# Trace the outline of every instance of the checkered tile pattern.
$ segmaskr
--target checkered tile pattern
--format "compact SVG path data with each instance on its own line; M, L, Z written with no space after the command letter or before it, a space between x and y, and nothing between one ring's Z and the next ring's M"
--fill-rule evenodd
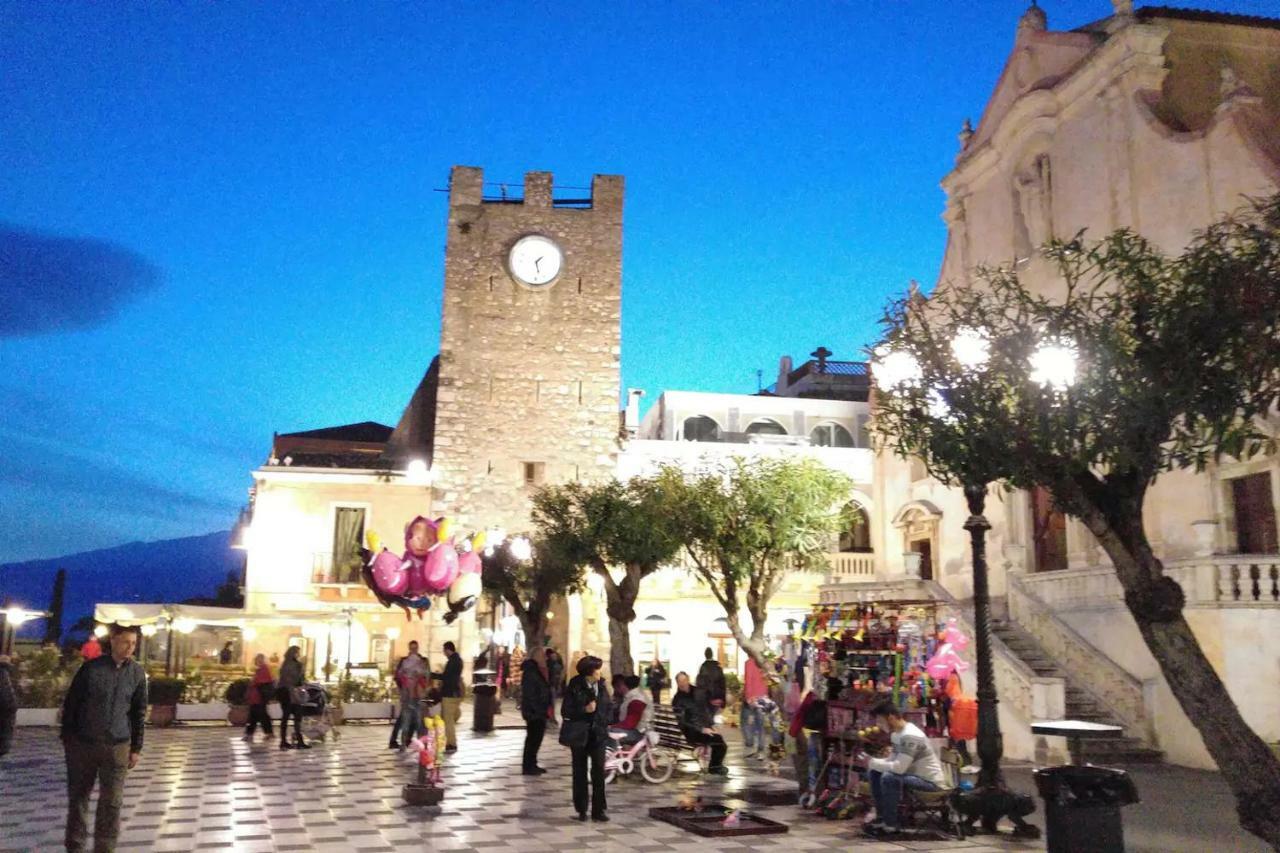
M227 727L150 730L142 763L128 776L120 851L382 851L411 850L539 853L543 851L615 850L641 853L783 849L792 851L911 850L1019 851L1044 849L1042 845L979 837L972 841L872 842L860 837L854 823L829 821L800 813L795 807L750 807L753 812L791 825L788 835L707 840L647 817L650 806L675 804L684 789L696 785L705 799L729 799L746 784L772 784L794 791L794 784L764 775L740 758L736 742L730 755L731 777L727 780L678 772L666 785L647 784L638 775L615 782L608 790L610 824L580 823L573 819L568 753L549 730L540 761L550 772L538 778L519 775L523 731L506 728L485 736L462 731L459 750L445 766L446 797L439 808L411 808L401 801L401 785L416 776L412 754L387 749L388 727L348 725L339 742L318 743L308 751L281 751L274 740L243 743L239 731ZM18 729L14 752L0 761L0 851L61 850L66 807L64 767L60 748L51 729Z

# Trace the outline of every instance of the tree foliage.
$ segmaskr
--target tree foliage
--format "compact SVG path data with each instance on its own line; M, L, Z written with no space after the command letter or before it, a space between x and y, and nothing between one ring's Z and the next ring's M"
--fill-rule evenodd
M548 549L566 562L594 572L604 582L611 639L610 668L613 673L635 673L635 667L630 648L630 623L636 619L635 606L642 580L671 562L681 549L667 497L656 477L590 484L575 482L539 490L533 498L533 520Z
M676 467L665 467L656 480L667 499L669 510L693 572L702 580L725 610L728 625L739 645L762 667L768 604L791 572L824 567L833 537L837 534L852 484L848 478L810 458L781 458L736 459L689 474ZM752 622L749 633L742 625L740 615L745 606Z
M974 284L946 284L925 300L913 294L889 306L885 333L875 352L877 391L874 428L880 441L902 455L919 456L933 476L950 485L1003 481L1013 487L1047 486L1061 509L1080 518L1108 555L1125 590L1125 602L1172 689L1235 792L1243 826L1280 847L1280 763L1245 723L1183 616L1184 591L1164 574L1143 529L1142 510L1148 489L1159 474L1176 469L1203 469L1213 460L1275 452L1276 405L1280 395L1280 196L1255 202L1205 229L1178 255L1164 255L1139 234L1123 229L1091 243L1081 235L1045 246L1044 254L1061 279L1056 293L1044 294L1026 288L1017 267L979 269ZM1032 363L1047 345L1075 349L1077 377L1071 385L1047 386ZM971 358L976 349L986 348L986 362Z
M583 570L549 547L545 539L535 538L531 544L531 557L521 560L513 550L513 540L495 543L491 552L481 555L481 581L486 593L498 596L508 604L521 623L529 649L541 649L547 632L548 614L555 599L581 591L584 579Z

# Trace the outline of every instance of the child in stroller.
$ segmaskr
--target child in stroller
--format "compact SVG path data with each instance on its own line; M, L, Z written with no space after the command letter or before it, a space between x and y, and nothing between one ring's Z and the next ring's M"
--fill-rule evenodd
M330 734L336 742L340 737L340 732L337 727L333 706L324 687L317 683L306 683L296 689L295 694L305 694L305 701L294 704L304 721L305 738L325 741Z

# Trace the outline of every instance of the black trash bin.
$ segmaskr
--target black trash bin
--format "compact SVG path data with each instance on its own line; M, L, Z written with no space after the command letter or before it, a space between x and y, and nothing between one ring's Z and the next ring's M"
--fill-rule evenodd
M495 672L488 670L477 670L474 674L472 691L474 698L473 730L477 732L492 732L494 728L494 719L498 703L497 686L494 682Z
M1117 853L1124 850L1121 807L1140 801L1132 780L1125 771L1088 765L1082 766L1069 765L1040 769L1033 773L1040 796L1045 800L1047 847L1048 853Z

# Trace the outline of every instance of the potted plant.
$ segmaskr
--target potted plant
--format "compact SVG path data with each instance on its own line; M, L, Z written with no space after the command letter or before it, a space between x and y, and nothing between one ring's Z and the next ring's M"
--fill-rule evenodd
M228 723L234 726L241 727L247 725L249 716L248 693L250 685L250 678L241 678L233 681L226 688L224 698L229 706L227 717Z
M393 707L388 700L388 691L385 683L375 678L354 678L345 675L339 682L335 697L342 719L390 719Z
M726 672L724 676L725 680L726 698L723 716L727 724L736 726L739 722L740 715L738 701L742 694L742 681L736 672Z
M174 721L176 713L176 707L181 700L185 690L185 682L178 678L165 677L153 679L148 682L148 703L151 707L149 720L153 725L162 726L170 725Z

